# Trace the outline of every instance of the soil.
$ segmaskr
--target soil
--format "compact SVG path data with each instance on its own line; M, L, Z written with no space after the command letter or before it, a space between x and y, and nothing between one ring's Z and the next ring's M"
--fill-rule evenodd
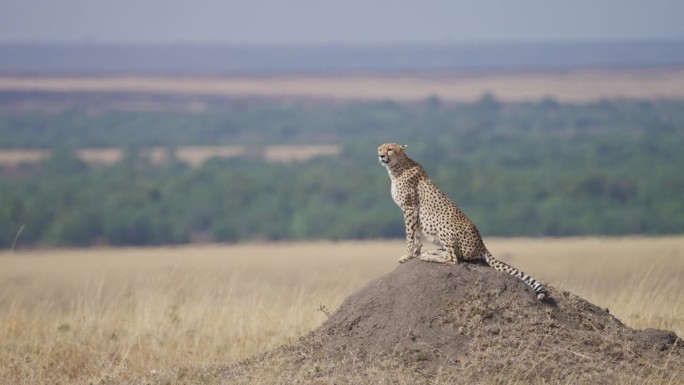
M385 383L390 384L444 384L453 383L486 384L518 383L523 384L586 384L640 383L663 384L684 383L684 343L672 332L652 329L634 330L624 325L606 309L598 307L568 292L548 286L550 298L539 302L532 291L519 280L484 265L464 263L452 267L412 260L376 279L348 297L334 313L317 329L289 345L254 357L239 364L179 372L175 380L180 383L209 382L238 384L257 383L283 384L300 383L331 384Z
M637 370L643 373L661 366L668 359L684 364L684 343L672 332L654 329L634 330L625 326L606 309L600 308L568 292L549 288L551 297L544 301L538 301L531 289L515 278L496 271L487 266L463 263L455 267L426 263L415 260L399 266L393 271L373 281L347 298L339 308L312 336L320 342L320 352L330 357L356 356L365 357L391 354L420 371L430 374L449 366L463 367L463 363L476 362L482 372L500 370L544 376L579 379L586 373L586 379L598 384L601 378L610 384L612 375Z

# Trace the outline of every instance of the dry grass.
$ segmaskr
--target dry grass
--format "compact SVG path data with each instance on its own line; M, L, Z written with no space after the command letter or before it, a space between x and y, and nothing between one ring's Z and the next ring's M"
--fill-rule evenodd
M684 98L684 68L662 69L647 69L580 70L563 72L514 73L483 74L479 75L452 73L418 74L383 74L313 75L309 74L238 77L185 76L181 77L146 76L108 76L96 77L78 76L0 77L0 90L71 92L125 92L238 96L310 98L385 100L410 101L436 95L448 100L467 101L477 100L484 92L492 92L503 100L528 100L552 96L563 101L583 101L614 97L637 98Z
M7 149L3 150L0 150L0 165L7 166L15 166L23 164L37 163L45 159L49 156L49 151L44 150L22 149L18 150L12 149Z
M230 158L248 156L261 158L268 162L275 163L286 163L304 161L317 157L338 155L341 150L339 145L274 145L256 149L237 145L235 146L182 146L175 149L175 157L180 161L195 167L199 166L211 157ZM9 150L0 150L0 166L14 166L40 162L50 156L50 150L22 149L13 149ZM120 161L124 155L124 150L120 148L86 148L76 150L76 155L82 160L90 164L101 164L110 165ZM143 150L143 154L147 156L153 164L161 164L168 160L169 154L167 148L157 147L151 147Z
M325 318L321 305L333 311L346 295L372 278L392 269L403 250L402 241L378 242L307 243L221 246L217 245L146 249L55 250L0 253L0 383L24 384L47 383L121 383L154 372L187 365L203 366L237 361L295 339L320 324ZM628 325L637 328L653 327L673 330L682 337L684 332L684 237L663 238L585 239L490 239L486 242L495 254L543 280L566 288L611 311ZM383 364L367 370L381 370Z

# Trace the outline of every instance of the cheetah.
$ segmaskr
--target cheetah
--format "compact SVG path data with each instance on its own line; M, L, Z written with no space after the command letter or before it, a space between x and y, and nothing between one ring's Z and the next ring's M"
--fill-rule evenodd
M541 283L519 270L494 258L485 246L476 226L431 180L420 164L409 158L405 152L407 146L394 143L385 143L378 147L379 162L386 168L391 180L391 194L393 199L403 212L406 231L406 254L399 259L400 264L416 257L423 261L447 264L455 264L462 260L470 261L483 260L491 267L519 278L533 289L538 299L543 300L547 295L547 291ZM421 253L421 235L429 241L437 243L443 248Z

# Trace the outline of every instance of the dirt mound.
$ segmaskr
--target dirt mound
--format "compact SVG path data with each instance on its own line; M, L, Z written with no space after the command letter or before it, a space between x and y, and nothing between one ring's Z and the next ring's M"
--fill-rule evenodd
M621 373L625 370L639 370L649 372L660 367L669 359L684 361L684 348L675 333L653 329L636 331L625 326L608 312L572 294L550 288L551 298L543 302L538 301L531 290L519 280L485 266L463 263L455 267L412 261L371 282L347 298L335 313L313 334L319 339L321 352L329 356L369 357L390 354L424 372L434 372L442 368L476 362L482 372L499 370L557 377L560 369L576 380L586 375L596 384L597 376Z
M294 343L234 365L182 373L182 384L196 380L235 383L276 383L354 384L363 383L414 384L419 383L442 384L456 383L487 384L516 383L524 384L571 383L611 384L616 383L638 383L665 384L684 383L684 345L673 332L650 329L639 331L628 328L608 312L572 294L548 286L551 298L540 303L529 288L517 279L482 265L463 263L457 266L446 266L413 260L374 280L348 297L322 326Z

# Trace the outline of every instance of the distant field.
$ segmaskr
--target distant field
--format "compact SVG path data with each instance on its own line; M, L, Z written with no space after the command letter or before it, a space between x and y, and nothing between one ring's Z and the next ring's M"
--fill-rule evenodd
M0 384L67 383L118 383L186 365L204 365L236 361L295 339L320 324L325 318L325 312L333 311L349 293L396 266L396 260L403 252L403 241L375 241L371 242L332 242L186 246L173 248L53 250L42 250L0 253ZM658 238L497 239L490 239L486 242L495 255L548 283L571 291L609 310L630 327L670 329L684 336L684 237Z
M276 163L286 163L298 161L304 161L315 157L336 155L340 153L339 145L274 145L256 149L252 149L242 146L182 146L175 149L175 159L193 166L198 166L212 157L229 158L248 156L262 158L266 161ZM50 150L20 149L0 150L0 166L14 166L39 162L50 156ZM90 164L113 164L121 160L124 154L124 150L120 148L91 148L76 150L76 155L82 160ZM143 154L149 157L150 161L155 164L163 163L169 156L168 150L164 148L152 147L143 150Z
M684 98L684 68L667 68L669 69L579 70L560 72L537 72L486 74L448 73L391 73L385 74L305 75L233 76L220 77L216 76L144 76L140 75L120 76L0 76L0 91L105 92L119 92L264 97L319 98L342 100L354 99L411 101L433 96L455 101L470 101L478 99L484 92L493 92L499 99L508 101L535 100L550 96L562 101L576 102L609 98Z

